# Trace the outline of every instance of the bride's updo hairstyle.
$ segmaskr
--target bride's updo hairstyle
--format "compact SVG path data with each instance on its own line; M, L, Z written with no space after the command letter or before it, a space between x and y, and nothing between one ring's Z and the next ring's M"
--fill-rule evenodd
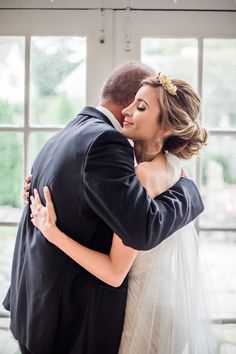
M190 159L193 155L197 154L202 147L206 144L208 135L206 130L201 125L198 119L199 118L201 102L200 98L188 83L182 80L170 80L165 76L159 73L156 77L150 77L141 81L141 86L148 85L155 88L159 88L159 101L161 113L158 122L161 128L164 128L171 131L171 135L163 141L162 151L168 151L173 154L182 159Z

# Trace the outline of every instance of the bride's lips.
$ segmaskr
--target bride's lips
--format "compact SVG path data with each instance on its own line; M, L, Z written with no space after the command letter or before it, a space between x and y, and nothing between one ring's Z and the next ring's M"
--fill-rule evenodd
M127 126L132 125L134 124L126 120L124 120L123 125L123 126Z

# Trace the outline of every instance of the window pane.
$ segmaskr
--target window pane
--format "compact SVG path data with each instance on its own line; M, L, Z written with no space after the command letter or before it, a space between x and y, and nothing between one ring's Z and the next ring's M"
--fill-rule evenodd
M209 127L215 127L225 129L232 128L236 128L236 109L235 105L236 89L236 39L206 39L204 40L203 87L203 114L204 120Z
M10 284L10 280L11 266L14 246L16 234L16 228L10 227L0 227L0 248L1 252L0 263L0 309L1 313L8 314L3 307L2 302L6 294ZM9 354L13 354L17 353L17 344L12 335L9 329L10 322L9 318L0 318L0 353Z
M201 226L216 227L236 227L236 137L224 136L210 136L208 146L204 148L203 155L202 187L202 193L204 197L205 209L203 215L200 219Z
M229 319L231 318L236 319L236 262L235 258L236 250L236 233L227 232L200 232L200 243L202 251L206 260L206 270L209 276L210 290L209 297L212 301L211 314L214 319L222 318ZM228 324L226 325L216 325L215 329L217 336L219 345L217 353L236 353L236 324Z
M0 188L0 221L9 222L15 222L19 220L21 209L23 202L23 138L23 134L19 133L5 132L0 132L0 149L1 153L0 158L0 181L1 179Z
M65 124L75 116L85 103L86 67L86 39L78 37L32 37L31 42L31 72L30 93L31 97L30 114L30 119L32 124L41 125L58 125Z
M236 253L236 232L221 232L200 232L200 242L209 270L212 283L212 289L215 293L217 304L218 308L213 309L216 315L220 312L221 318L236 318L236 261L235 257Z
M171 39L165 38L161 39L157 38L143 38L141 41L141 61L149 65L154 68L157 72L161 72L171 77L172 78L185 80L189 83L196 89L197 87L197 39Z
M36 133L31 133L30 136L30 165L31 167L34 161L34 160L41 149L45 143L49 138L55 134L55 132L38 132Z
M197 157L195 156L188 160L181 160L181 164L184 170L188 177L196 181L196 167Z
M23 125L24 103L24 48L25 42L23 37L4 37L0 37L0 107L0 125Z

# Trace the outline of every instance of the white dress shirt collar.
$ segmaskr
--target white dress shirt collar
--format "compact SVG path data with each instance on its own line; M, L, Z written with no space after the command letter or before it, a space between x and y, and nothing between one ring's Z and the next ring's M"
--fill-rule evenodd
M102 106L97 106L96 109L103 113L110 121L114 127L114 128L120 132L121 132L122 127L118 121L112 113L106 108Z
M97 106L96 109L103 113L111 122L115 129L121 132L122 127L118 121L112 113L106 108L102 106ZM135 155L134 156L134 162L135 168L137 165L137 161ZM132 140L128 139L128 140L132 147L132 149L134 145Z

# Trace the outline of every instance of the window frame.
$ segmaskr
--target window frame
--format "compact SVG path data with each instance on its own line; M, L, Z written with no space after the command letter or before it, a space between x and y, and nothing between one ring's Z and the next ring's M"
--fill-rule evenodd
M9 37L24 37L25 41L25 68L24 79L25 83L24 92L24 104L23 123L16 126L5 124L0 126L0 132L19 132L23 134L24 149L23 156L23 166L24 176L30 175L29 144L30 134L34 132L52 132L57 133L63 126L40 126L36 126L30 123L30 62L31 37L75 36L82 37L86 37L87 56L86 61L86 105L97 105L98 103L100 88L104 79L109 74L112 69L112 47L113 43L112 38L113 31L112 22L113 14L111 10L106 11L101 19L101 9L80 11L80 10L71 11L69 10L54 10L46 9L42 11L37 9L33 10L0 10L0 36ZM102 24L106 34L106 39L104 43L100 43L99 39L101 34ZM17 226L19 222L8 222L0 221L0 226ZM100 63L104 61L105 65L97 70L96 63ZM93 57L92 53L96 53L96 58ZM23 185L22 187L22 196L23 194ZM110 55L105 54L110 52ZM96 77L96 82L93 78Z
M198 9L194 11L188 9L175 11L171 9L166 10L162 9L150 10L144 12L139 10L116 11L115 24L115 28L122 25L124 32L123 38L115 31L115 39L117 50L117 55L115 59L116 65L128 60L140 60L141 52L141 38L165 38L182 39L189 38L197 40L198 46L198 69L197 90L200 96L202 96L203 88L203 43L205 39L236 39L236 29L235 25L236 19L236 13L233 11L218 11L210 10L206 11ZM236 128L229 129L225 130L216 128L208 128L208 131L211 136L231 136L236 137ZM195 223L198 233L202 231L222 231L229 232L236 231L236 227L227 227L217 228L200 226L198 218ZM196 159L195 174L194 179L201 193L201 170L202 158L200 154ZM127 45L127 41L129 45L129 51L125 50Z
M122 63L132 60L140 60L140 46L142 37L169 38L195 38L198 42L198 93L202 95L203 75L203 40L210 38L236 38L236 30L235 26L236 20L235 6L231 5L225 10L221 8L222 2L218 2L219 10L215 11L211 8L204 8L209 2L201 3L195 11L187 7L184 1L185 10L172 7L167 8L166 1L161 1L160 9L155 9L156 1L149 1L151 8L145 7L143 12L140 8L131 8L128 0L126 8L120 8L120 2L112 1L113 7L102 9L101 1L97 1L91 8L77 9L74 1L68 0L67 8L56 4L52 5L46 1L42 1L41 9L28 4L32 1L23 1L25 8L17 8L18 1L14 1L15 7L12 0L13 8L9 9L8 0L2 0L0 7L0 36L25 36L25 74L24 123L23 127L6 125L0 127L0 132L21 132L24 136L24 176L28 175L30 171L29 160L29 137L32 132L58 132L62 127L49 126L45 127L31 126L29 120L29 109L30 97L29 93L30 63L30 37L35 36L81 36L87 38L86 91L86 104L95 106L98 102L98 95L103 82L113 68ZM212 136L236 136L236 129L225 130L219 129L208 129ZM200 227L198 220L196 225L199 232L204 231L220 231L229 232L236 231L236 228L220 228ZM196 159L196 182L201 191L201 156ZM19 222L0 222L0 226L17 226ZM222 323L236 323L236 319L224 319ZM99 39L102 33L105 37L105 42L101 43ZM103 65L98 69L97 63L103 63Z
M30 70L30 38L34 36L77 36L86 37L87 41L86 90L86 104L95 106L98 102L98 94L104 80L114 67L124 62L132 60L140 60L140 46L142 37L167 38L195 38L198 43L198 93L202 95L203 75L203 40L210 38L236 38L235 20L236 14L232 9L226 10L193 10L185 9L177 11L171 8L167 9L160 8L156 10L145 8L146 11L129 7L121 9L117 8L91 9L60 8L51 8L45 3L43 8L11 9L5 9L0 12L0 21L1 25L0 36L25 36L25 79L24 102L24 126L12 126L8 125L0 126L0 132L21 132L24 136L24 176L30 173L29 158L29 137L32 132L58 132L62 126L53 126L41 127L30 125L29 112L30 94L29 90ZM236 129L225 130L219 129L208 129L212 136L236 136ZM201 191L201 155L196 159L195 180ZM214 228L200 227L198 220L196 226L199 231L236 231L236 228ZM0 226L16 226L18 222L0 222ZM97 70L96 62L104 62L103 70ZM102 30L105 36L105 42L101 44L99 40ZM123 32L118 31L122 26ZM96 53L96 59L92 56ZM96 81L92 80L96 76Z

